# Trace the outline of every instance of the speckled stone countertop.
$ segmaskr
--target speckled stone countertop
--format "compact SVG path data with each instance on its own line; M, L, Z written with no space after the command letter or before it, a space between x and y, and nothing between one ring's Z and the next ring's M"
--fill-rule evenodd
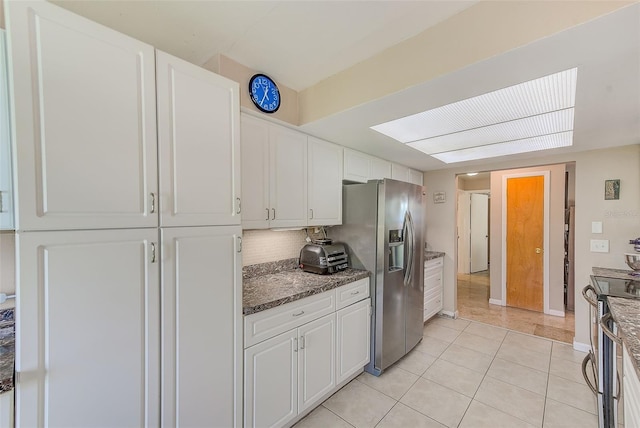
M443 252L429 251L425 251L424 256L424 261L428 261L434 259L445 256L445 253Z
M593 267L592 269L594 276L598 276L611 278L624 279L631 279L636 278L640 279L640 276L630 275L636 271L631 270L619 269L614 269L597 267Z
M14 309L0 310L0 393L12 390L14 387L14 371L15 349Z
M305 272L298 268L296 258L276 262L254 265L243 268L243 314L248 315L301 299L306 297L324 292L369 276L369 272L350 268L331 275L321 275Z
M613 318L618 325L618 331L628 351L631 360L635 362L635 370L640 379L640 300L614 297L607 297L610 310L611 310Z

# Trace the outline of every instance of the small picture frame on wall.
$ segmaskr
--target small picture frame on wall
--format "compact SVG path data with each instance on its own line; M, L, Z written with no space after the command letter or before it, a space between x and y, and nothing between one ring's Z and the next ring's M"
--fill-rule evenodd
M605 180L605 187L604 200L618 200L620 197L620 179L613 179L611 180Z
M438 191L440 192L434 192L433 197L434 203L438 204L439 203L445 203L446 201L446 193L442 191Z

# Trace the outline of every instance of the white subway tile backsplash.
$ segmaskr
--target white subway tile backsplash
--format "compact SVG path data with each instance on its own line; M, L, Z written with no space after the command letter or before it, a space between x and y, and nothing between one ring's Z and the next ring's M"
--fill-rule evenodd
M299 257L300 250L306 243L306 234L304 230L283 231L263 230L243 230L243 266L269 262ZM320 238L321 234L309 234L312 239Z

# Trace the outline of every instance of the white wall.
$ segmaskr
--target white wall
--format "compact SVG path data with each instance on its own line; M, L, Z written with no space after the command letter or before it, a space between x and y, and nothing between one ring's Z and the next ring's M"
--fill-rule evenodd
M617 148L543 157L517 161L481 165L483 170L499 170L576 161L575 197L576 207L576 249L575 254L576 296L580 296L580 291L588 282L594 266L626 269L623 254L632 250L628 243L629 239L640 236L640 143ZM456 237L456 212L455 208L456 174L470 172L479 168L475 167L453 168L425 173L425 185L427 192L426 239L430 248L446 252L444 276L444 310L454 311L456 306L456 276L455 271ZM589 343L588 305L582 298L576 298L575 313L576 326L574 339L580 343ZM604 183L605 179L621 179L620 201L604 201ZM589 239L610 239L610 252L606 254L589 252ZM447 191L447 201L443 204L432 204L433 191ZM591 235L591 221L603 221L603 234Z

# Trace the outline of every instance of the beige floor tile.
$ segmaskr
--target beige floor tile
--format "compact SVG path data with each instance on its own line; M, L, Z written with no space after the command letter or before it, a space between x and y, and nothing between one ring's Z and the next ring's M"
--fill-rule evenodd
M294 425L297 428L325 428L329 427L336 428L352 428L353 426L342 419L323 406L319 406L304 418Z
M478 390L475 396L475 400L509 414L530 424L536 426L542 426L545 398L543 395L537 394L520 387L506 383L491 377L485 377Z
M359 427L374 427L389 411L397 401L356 380L351 382L323 403L325 407L352 425Z
M580 383L584 383L584 379L582 373L581 364L573 361L557 358L552 356L550 365L550 369L549 373L553 375L557 376Z
M473 334L484 337L490 339L499 340L503 340L506 335L508 330L501 328L479 323L472 322L464 331L468 333Z
M461 393L469 397L473 397L479 386L484 376L483 374L464 367L459 366L442 359L438 359L422 376L423 377Z
M427 336L423 336L422 340L414 349L414 350L430 355L434 357L439 357L450 344L451 343L433 337Z
M546 401L543 428L558 428L562 427L571 428L598 428L598 420L597 415L577 409L573 407L548 398Z
M583 359L585 358L586 354L585 352L578 351L574 349L571 345L563 344L557 342L553 342L552 349L552 357L559 358L572 361L578 363L582 363Z
M541 353L550 354L552 346L552 342L551 340L535 337L511 331L504 337L504 344L512 344L520 347L524 349Z
M449 318L436 316L427 322L439 325L449 328L461 331L465 329L469 325L470 321L458 318L456 319Z
M377 428L444 428L445 426L401 403L397 403L376 427Z
M549 372L550 357L550 353L548 354L540 353L524 349L518 345L512 344L502 344L495 357L503 359L541 371L545 372Z
M381 376L375 376L365 372L357 378L359 381L384 394L398 400L403 396L416 381L419 377L419 376L403 369L396 365L384 371Z
M515 417L494 408L486 405L475 400L473 400L470 405L461 422L458 428L534 428L535 426L527 423Z
M550 375L548 384L547 397L549 398L593 414L597 414L596 397L588 387L584 381L580 383L571 381L554 375Z
M436 357L426 354L414 349L400 360L394 364L396 366L419 376L423 374L434 361L435 363Z
M484 374L490 366L492 359L492 357L482 353L458 345L452 344L443 353L440 358L449 362L472 370Z
M426 336L433 337L449 343L453 342L460 333L460 331L452 328L445 327L441 325L433 323L428 323L424 326L423 333Z
M546 394L548 374L510 361L499 358L495 358L492 363L486 375L497 379L542 395Z
M449 427L457 427L463 416L471 400L470 398L436 383L425 379L419 379L403 397L400 402L441 423Z
M500 340L490 339L480 336L465 332L463 332L455 339L454 344L468 348L494 357L502 343Z

